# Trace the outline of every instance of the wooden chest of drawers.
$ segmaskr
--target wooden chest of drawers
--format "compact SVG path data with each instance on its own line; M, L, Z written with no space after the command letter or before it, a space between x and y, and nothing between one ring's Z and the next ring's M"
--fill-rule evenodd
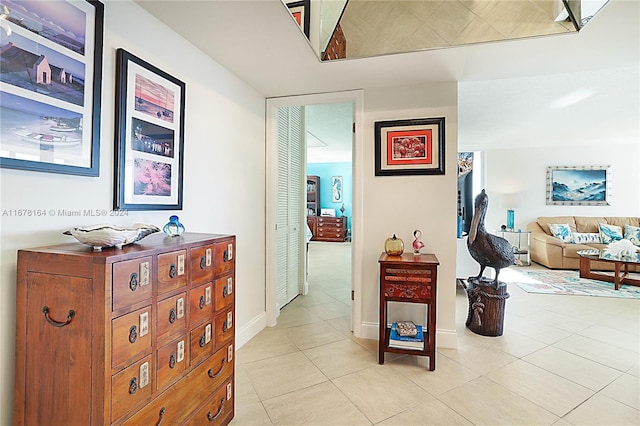
M106 249L94 253L91 247L76 243L18 251L14 425L80 425L127 424L133 425L228 424L234 416L235 269L235 236L186 233L178 237L155 234L121 249Z
M347 226L346 217L307 216L309 226L313 233L312 241L318 241L343 242L347 239Z

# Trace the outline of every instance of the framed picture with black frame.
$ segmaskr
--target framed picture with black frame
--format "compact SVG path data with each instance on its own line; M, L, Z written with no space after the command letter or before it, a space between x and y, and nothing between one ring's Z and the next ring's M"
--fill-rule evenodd
M101 93L103 44L104 5L98 1L35 1L3 0L2 48L0 55L0 166L4 168L87 176L99 176Z
M445 117L438 117L375 122L375 176L420 175L445 175Z
M116 57L116 80L115 159L114 210L181 210L183 190L184 126L185 96L185 83L123 49L118 49Z
M300 27L303 31L306 37L309 38L310 32L310 0L298 0L300 1L286 2L288 9L289 7L290 12Z

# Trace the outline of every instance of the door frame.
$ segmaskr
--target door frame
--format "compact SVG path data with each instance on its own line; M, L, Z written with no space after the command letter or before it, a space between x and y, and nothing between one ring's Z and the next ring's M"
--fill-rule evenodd
M266 99L266 153L265 160L266 178L265 182L266 214L266 266L265 305L267 326L271 327L276 325L279 312L277 308L275 216L276 209L277 177L277 110L282 107L351 102L353 103L353 120L355 131L352 144L352 177L353 181L352 192L353 201L352 210L351 275L352 294L351 309L351 329L356 337L362 337L361 317L362 307L362 252L363 236L361 231L364 217L363 210L363 139L363 122L364 94L363 90L348 91L283 97ZM305 277L307 266L305 260L303 267Z

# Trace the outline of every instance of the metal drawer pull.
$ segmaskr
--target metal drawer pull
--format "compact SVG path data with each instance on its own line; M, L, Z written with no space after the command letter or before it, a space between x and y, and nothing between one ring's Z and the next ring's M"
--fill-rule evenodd
M170 266L170 268L169 275L171 279L175 278L177 274L177 270L175 264L172 263Z
M205 346L206 342L206 340L204 335L202 335L199 340L199 344L200 348L203 348Z
M200 269L205 269L206 265L206 261L205 256L201 256L200 261Z
M212 415L211 412L209 412L207 413L207 417L209 421L215 421L222 413L224 409L224 406L225 400L223 397L220 401L220 407L218 411L215 415Z
M223 261L226 262L228 261L228 255L227 250L224 250L223 253Z
M173 324L176 320L176 313L174 308L171 308L169 315L169 320L170 324Z
M162 407L159 412L159 416L158 421L156 424L156 426L160 426L163 420L164 415L166 411L165 407Z
M171 354L169 361L169 366L172 370L174 368L176 363L176 359L174 354Z
M131 290L132 291L136 291L136 290L138 287L138 274L135 272L133 272L130 277L130 281L129 286Z
M228 287L229 286L225 285L222 292L223 298L226 298L228 295Z
M57 327L63 327L69 324L75 316L75 312L73 309L69 310L66 321L64 322L59 322L54 320L49 317L49 307L45 305L42 309L45 318L50 325Z
M136 377L133 377L130 382L129 390L129 394L135 394L137 390L137 381Z
M204 296L200 296L199 301L199 308L202 309L205 307L205 298Z
M226 319L223 323L222 331L225 332L227 332L229 329L228 325L227 327L227 322Z
M219 376L222 372L224 368L226 362L226 358L223 358L221 362L221 365L218 371L214 373L210 368L208 371L208 376L211 378L215 378Z
M130 328L129 335L129 340L132 344L136 342L138 336L137 332L137 328L136 325L134 325Z

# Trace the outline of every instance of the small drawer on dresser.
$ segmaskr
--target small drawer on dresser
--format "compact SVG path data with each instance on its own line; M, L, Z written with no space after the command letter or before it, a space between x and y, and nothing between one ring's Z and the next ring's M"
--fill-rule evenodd
M215 311L218 311L232 305L234 300L234 280L233 276L227 276L217 279L215 282L215 294L214 299L215 307Z
M148 355L151 351L151 336L153 332L153 323L151 315L151 307L146 307L123 316L116 318L112 320L112 368L117 369L125 366L134 361L142 355Z
M212 353L214 345L213 326L212 322L208 322L195 328L190 331L191 359L191 366L196 365Z
M226 242L215 243L215 257L214 261L215 265L215 273L217 277L223 274L228 272L234 268L235 264L235 246L234 242L230 241L224 241Z
M151 354L138 362L128 367L112 377L112 391L111 414L112 423L114 422L133 408L139 405L150 397L152 392L151 377L153 373L152 359Z
M157 274L158 286L158 292L162 293L176 289L186 285L186 270L187 266L186 251L184 250L173 252L165 253L158 255L158 270Z
M215 317L215 341L216 347L220 347L223 343L229 340L234 337L235 328L234 327L235 320L233 317L233 309L229 309L220 314Z
M212 281L214 272L214 246L210 245L211 246L197 247L190 249L191 271L191 285L193 286Z
M120 262L113 264L113 311L117 311L120 309L150 300L152 295L151 276L151 271L152 257L146 257L144 258Z
M178 335L183 334L186 330L187 297L185 292L158 302L157 317L157 339L160 344Z
M206 424L215 425L222 424L232 412L234 407L234 400L233 377L231 377L224 385L217 389L211 397L207 400L203 406L198 409L193 417L188 420L185 424L190 426Z
M213 311L213 283L209 283L193 289L189 293L189 303L190 307L189 314L189 320L190 326L200 323L208 318L211 318Z
M431 285L411 284L384 283L384 293L386 297L395 298L424 299L431 299Z
M189 357L189 345L184 335L182 337L158 349L157 354L157 367L156 388L160 390L179 379L187 368Z

